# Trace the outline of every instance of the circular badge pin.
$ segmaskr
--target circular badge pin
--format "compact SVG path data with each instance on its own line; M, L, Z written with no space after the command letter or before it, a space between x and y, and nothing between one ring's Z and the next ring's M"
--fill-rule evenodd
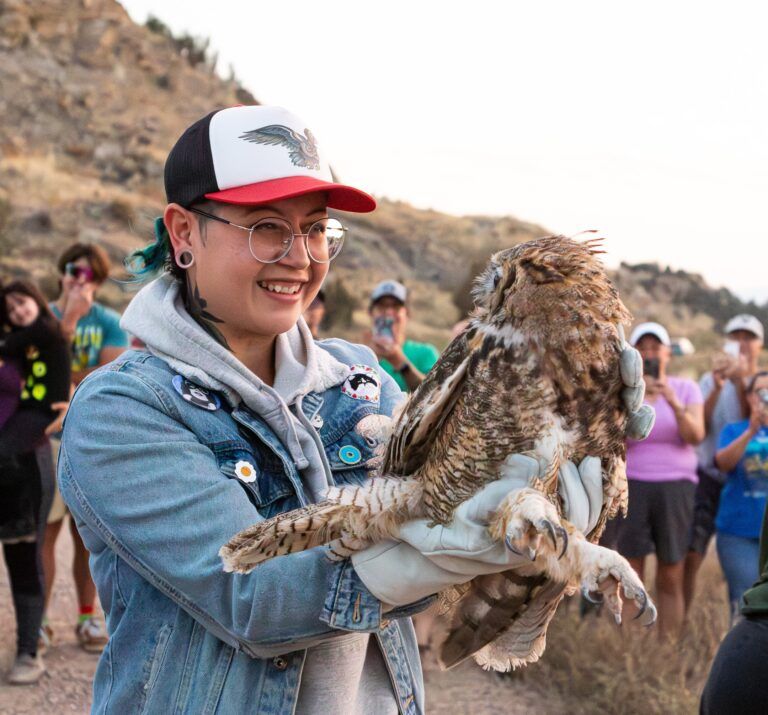
M184 400L197 407L211 411L218 410L221 404L219 397L214 393L193 383L180 375L175 375L172 380L173 387Z
M338 453L339 458L344 464L351 465L357 464L361 461L362 457L360 450L356 447L352 445L346 445L341 447Z
M322 428L324 424L324 420L322 416L318 413L312 417L311 422L312 426L318 429Z
M380 383L378 372L369 366L365 365L356 364L349 367L349 374L342 385L341 389L342 393L354 399L374 403L378 403L380 394Z
M235 466L235 474L237 478L246 483L253 483L256 479L256 471L252 464L246 461L238 461Z

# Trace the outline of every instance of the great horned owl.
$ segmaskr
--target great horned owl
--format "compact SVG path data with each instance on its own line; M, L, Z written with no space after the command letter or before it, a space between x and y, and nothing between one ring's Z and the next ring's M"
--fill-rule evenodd
M423 516L443 525L449 523L457 506L499 475L503 461L511 454L522 453L535 457L542 467L539 479L507 496L489 525L490 535L531 558L531 562L504 573L481 576L445 595L452 618L451 630L440 651L440 662L447 668L472 655L483 666L503 671L537 659L543 653L547 626L564 594L580 585L594 591L609 574L613 576L608 607L620 609L619 586L644 609L649 600L638 578L621 555L592 543L562 518L562 505L558 493L558 468L564 459L578 461L589 454L601 457L603 475L603 508L597 525L587 537L596 542L607 520L626 508L627 491L624 438L627 416L621 397L620 356L622 341L619 325L631 319L597 257L599 243L554 236L528 242L497 253L475 283L475 311L466 330L451 343L395 421L380 474L362 486L331 488L325 501L263 521L235 536L220 552L227 569L246 572L265 559L331 542L334 553L343 556L394 533L397 524Z

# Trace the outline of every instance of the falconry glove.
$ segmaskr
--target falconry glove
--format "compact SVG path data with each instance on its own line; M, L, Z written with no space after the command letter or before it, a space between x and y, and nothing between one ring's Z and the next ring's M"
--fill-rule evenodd
M505 460L498 480L488 484L471 498L459 505L450 524L431 526L428 519L411 520L400 526L398 535L401 541L387 540L352 555L352 562L359 576L369 590L380 600L394 607L412 603L454 585L464 583L479 575L501 572L531 563L528 557L511 551L503 542L493 540L488 531L488 522L503 500L513 491L528 487L530 481L539 475L541 468L536 459L515 453ZM590 512L594 512L595 523L602 503L600 467L599 460L593 459L597 464L600 493L599 501L593 508L594 496L589 495L578 470L571 462L565 463L570 475L560 479L568 483L569 503L578 506L577 520L588 526ZM594 467L590 465L585 472L589 481L594 479ZM565 518L571 519L566 506Z

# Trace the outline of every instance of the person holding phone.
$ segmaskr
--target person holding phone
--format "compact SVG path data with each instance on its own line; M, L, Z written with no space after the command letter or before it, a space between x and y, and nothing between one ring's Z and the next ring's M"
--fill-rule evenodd
M715 522L721 491L726 478L715 464L715 455L718 449L719 436L726 425L745 419L750 414L746 393L746 384L758 372L758 364L764 338L763 325L756 317L748 314L739 314L730 319L725 326L725 342L722 351L715 355L712 370L703 375L699 383L704 399L704 416L707 435L697 449L699 482L694 499L694 515L685 567L684 592L687 612L693 600L697 575L715 529Z
M369 312L373 323L371 332L366 341L379 358L379 364L396 382L403 392L414 391L439 358L439 352L435 346L411 340L406 337L409 312L406 287L400 282L393 280L385 280L377 285L372 292L369 307Z
M627 473L629 481L629 507L626 520L620 527L618 551L628 559L642 579L646 555L655 552L658 562L656 580L660 637L676 636L682 626L684 613L683 584L683 570L693 512L694 496L697 480L695 446L704 438L703 398L697 384L690 379L668 376L667 369L671 355L669 334L661 324L649 322L638 325L631 335L630 344L638 349L643 358L646 387L645 403L653 407L656 413L656 421L645 443L627 440Z
M64 250L56 263L60 277L60 296L49 305L71 346L72 358L72 382L76 386L90 373L113 360L126 350L129 342L127 333L119 327L120 314L95 300L98 290L108 278L111 265L105 250L98 245L87 243L74 243ZM107 634L102 621L95 613L96 590L90 572L88 562L89 555L71 519L70 529L74 544L72 572L76 587L79 611L75 634L81 647L88 652L99 653L107 643ZM50 600L56 575L55 544L68 512L57 488L48 520L43 547L43 561L46 585L46 607ZM53 643L55 635L46 617L41 634L41 643L45 648Z
M768 493L768 371L760 371L750 379L747 389L751 417L725 426L719 437L719 448L715 456L715 465L727 477L721 493L715 524L717 537L716 541L719 560L728 584L729 599L732 607L732 619L736 619L741 596L759 577L759 533Z
M758 371L747 384L747 397L751 410L749 418L726 426L720 436L721 447L716 453L715 460L720 469L728 472L726 484L722 490L716 522L718 554L725 574L735 612L742 616L725 637L716 655L702 695L700 711L703 715L718 715L722 713L768 713L768 690L764 682L764 670L768 652L768 515L765 510L768 487L768 371Z

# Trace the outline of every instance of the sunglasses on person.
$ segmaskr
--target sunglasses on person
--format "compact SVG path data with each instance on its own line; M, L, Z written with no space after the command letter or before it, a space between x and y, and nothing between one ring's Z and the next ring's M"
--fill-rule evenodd
M66 276L69 276L79 281L83 278L86 283L94 280L94 273L91 267L78 265L72 262L66 263L64 272Z

